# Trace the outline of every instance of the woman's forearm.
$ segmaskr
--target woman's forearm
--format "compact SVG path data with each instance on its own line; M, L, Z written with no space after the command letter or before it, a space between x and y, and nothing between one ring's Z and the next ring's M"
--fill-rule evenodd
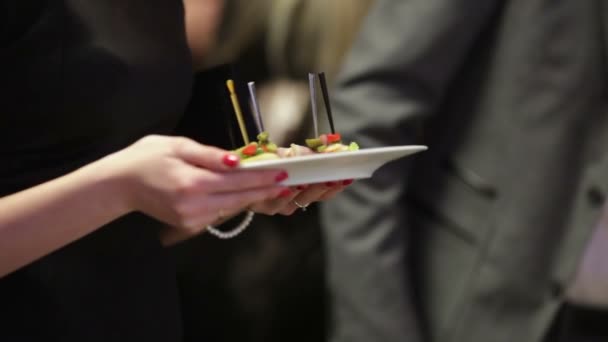
M18 269L132 211L139 211L176 229L192 235L200 233L207 225L215 222L223 211L228 215L244 210L250 204L275 198L286 190L278 184L288 176L283 170L235 170L239 162L238 158L224 150L199 144L186 138L150 135L143 138L124 149L62 177L0 199L0 277Z
M120 190L120 184L99 166L99 161L69 174L48 182L0 199L0 278L71 242L84 236L115 219L129 212L127 204L118 194Z

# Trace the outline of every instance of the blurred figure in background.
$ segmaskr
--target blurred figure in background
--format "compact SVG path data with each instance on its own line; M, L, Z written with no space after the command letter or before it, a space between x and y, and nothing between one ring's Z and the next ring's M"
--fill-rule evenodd
M305 213L299 212L292 218L296 223L287 221L280 217L258 217L249 229L237 239L220 243L203 235L174 248L180 271L180 292L184 309L185 333L188 341L214 340L219 341L291 341L322 341L325 335L324 264L317 208L312 206ZM373 0L227 0L186 0L189 45L193 48L194 64L206 68L232 62L238 70L242 79L255 81L266 128L276 142L283 144L304 140L311 128L307 73L313 71L325 71L331 80L358 29L359 24ZM209 95L203 106L208 107L213 99Z
M230 62L236 63L244 78L255 80L260 90L260 101L267 128L278 143L288 144L294 141L312 126L308 110L310 104L307 77L308 72L323 71L328 75L330 83L341 66L341 62L359 28L360 23L374 0L336 0L332 1L316 0L230 0L224 2L224 13L217 37L212 48L213 53L207 56L202 62L208 66Z
M331 341L535 342L608 341L608 254L608 221L601 215L608 186L608 131L606 58L608 15L605 0L569 1L378 0L372 10L340 76L334 102L341 133L367 147L423 143L431 148L419 156L387 165L370 180L356 183L335 202L325 204L322 212L332 300Z

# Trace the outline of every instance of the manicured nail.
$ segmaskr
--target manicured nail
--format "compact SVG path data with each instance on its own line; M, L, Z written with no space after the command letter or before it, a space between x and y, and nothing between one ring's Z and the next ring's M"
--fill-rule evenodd
M296 188L296 190L301 191L306 189L308 187L305 185L298 185Z
M288 197L292 195L292 191L289 189L283 189L285 190L281 191L278 197L281 198L283 198Z
M352 179L349 179L345 180L341 183L345 186L347 186L353 183L354 180Z
M223 157L222 161L225 165L232 168L237 166L239 163L239 158L236 156L231 154L227 154Z
M327 182L324 184L328 187L332 187L337 185L337 183L335 182Z
M286 171L282 171L282 172L278 174L275 178L275 180L278 184L279 183L287 179L288 177L288 173Z

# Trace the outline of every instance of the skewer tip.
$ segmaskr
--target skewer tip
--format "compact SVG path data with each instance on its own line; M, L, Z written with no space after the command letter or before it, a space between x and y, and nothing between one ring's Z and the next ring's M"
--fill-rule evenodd
M235 89L234 82L232 79L230 79L226 81L227 88L228 88L230 93L233 94L235 93Z

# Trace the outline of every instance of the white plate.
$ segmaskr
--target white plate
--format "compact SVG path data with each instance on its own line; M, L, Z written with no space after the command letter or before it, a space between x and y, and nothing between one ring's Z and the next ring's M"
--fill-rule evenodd
M318 154L281 159L260 161L241 164L240 169L282 169L288 172L289 178L281 184L286 185L308 184L341 180L370 178L377 169L388 162L428 149L425 145L406 145L388 147L363 149L356 151Z

